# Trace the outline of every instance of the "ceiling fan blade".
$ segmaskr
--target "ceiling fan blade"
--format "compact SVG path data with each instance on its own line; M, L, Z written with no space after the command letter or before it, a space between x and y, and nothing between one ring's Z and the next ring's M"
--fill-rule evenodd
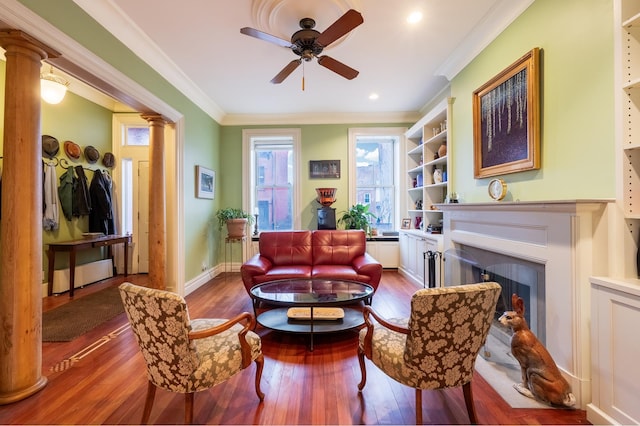
M358 26L364 22L362 15L354 9L350 9L323 32L321 34L316 41L320 46L326 47Z
M270 82L274 84L278 84L285 80L301 63L303 59L298 59L292 61L285 66Z
M332 71L342 76L347 79L351 80L358 76L359 73L360 72L328 56L319 56L318 59L318 63L323 66Z
M261 31L248 27L244 27L240 29L240 33L250 36L269 42L276 44L283 47L291 48L292 46L291 42L277 37Z

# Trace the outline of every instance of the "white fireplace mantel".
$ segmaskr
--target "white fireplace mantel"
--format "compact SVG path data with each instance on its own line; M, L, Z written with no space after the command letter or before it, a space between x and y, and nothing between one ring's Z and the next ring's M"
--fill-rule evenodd
M591 399L590 318L590 276L606 274L608 259L606 206L615 200L563 200L558 201L470 203L439 204L435 207L443 211L444 251L462 246L470 246L541 264L545 266L546 346L560 369L571 384L579 406L583 409Z

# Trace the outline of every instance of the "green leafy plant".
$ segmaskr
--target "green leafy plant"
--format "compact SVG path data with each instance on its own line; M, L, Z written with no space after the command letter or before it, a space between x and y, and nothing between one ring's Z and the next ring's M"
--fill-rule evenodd
M369 204L361 204L359 203L354 205L348 210L343 212L342 216L338 219L338 223L344 225L345 229L361 229L367 232L370 225L369 223L371 219L375 219L376 217L373 213L369 211Z
M233 219L247 219L248 223L251 224L253 223L254 217L250 214L238 208L221 208L216 213L216 217L218 221L218 229L221 230L228 220Z

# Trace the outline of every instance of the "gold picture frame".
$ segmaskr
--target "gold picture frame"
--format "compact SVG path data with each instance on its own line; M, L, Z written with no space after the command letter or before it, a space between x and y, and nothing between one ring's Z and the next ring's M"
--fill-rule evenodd
M534 48L496 76L479 88L473 94L474 177L481 178L540 168L540 48Z

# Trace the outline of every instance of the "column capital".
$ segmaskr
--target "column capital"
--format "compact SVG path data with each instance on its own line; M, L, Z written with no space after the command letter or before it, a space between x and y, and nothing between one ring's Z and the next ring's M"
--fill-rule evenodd
M143 119L149 122L153 125L157 125L160 124L164 126L167 122L167 121L161 114L153 113L144 113L140 115Z
M57 51L24 32L19 30L7 29L4 30L0 30L0 46L9 52L13 46L13 48L24 48L35 52L40 55L41 59L54 58L61 56L61 54Z

